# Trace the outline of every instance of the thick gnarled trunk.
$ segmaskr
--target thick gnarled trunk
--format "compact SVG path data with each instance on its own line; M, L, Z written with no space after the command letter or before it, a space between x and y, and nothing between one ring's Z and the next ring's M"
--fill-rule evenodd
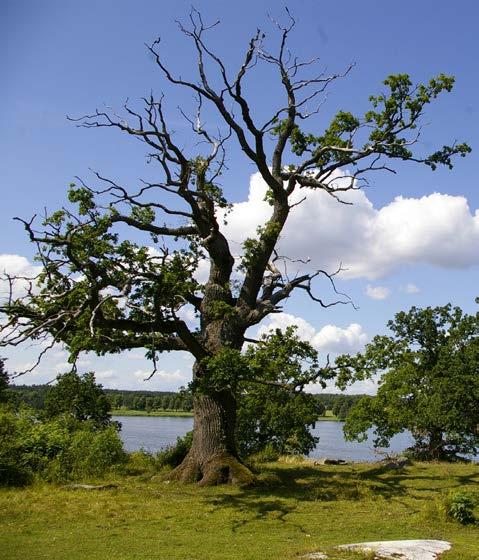
M197 395L194 400L194 427L192 447L184 460L170 475L171 479L187 483L196 482L200 485L214 485L226 483L237 485L245 485L253 483L254 477L247 467L242 464L237 455L235 441L236 401L231 391L223 391L212 395Z
M189 452L181 464L171 474L169 478L183 482L196 482L201 485L214 485L226 483L237 485L245 485L253 483L254 477L248 468L241 463L237 453L235 436L237 403L234 388L241 372L230 372L231 378L212 382L207 359L196 361L193 367L193 383L197 385L194 397L194 418L193 441ZM208 282L203 303L205 308L202 326L204 345L212 358L219 356L223 352L241 350L245 325L238 320L238 316L216 317L208 307L212 308L216 302L228 305L231 294L220 285L216 278L216 282ZM220 271L213 267L212 276Z

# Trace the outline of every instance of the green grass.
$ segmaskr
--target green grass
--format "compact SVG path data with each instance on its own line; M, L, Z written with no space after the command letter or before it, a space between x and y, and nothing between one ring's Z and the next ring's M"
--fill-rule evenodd
M326 410L324 416L320 416L319 421L340 421L338 417L334 415L332 411L330 410Z
M193 417L193 412L183 411L177 411L173 410L169 411L154 411L148 412L143 410L121 409L115 409L109 412L113 416L150 416L165 417L169 416L184 417ZM337 417L333 415L332 411L326 411L325 415L320 417L318 421L340 421Z
M294 560L311 551L332 551L334 546L343 543L374 540L427 538L450 540L454 546L440 560L477 560L479 556L478 527L464 526L445 520L440 505L449 492L459 490L478 494L479 465L418 464L398 472L383 472L374 465L323 466L315 467L308 463L286 464L276 463L262 466L259 486L246 489L230 487L200 488L169 483L145 474L109 480L120 485L117 490L95 491L70 490L45 484L21 489L0 489L0 559L5 560L64 560ZM333 553L334 558L360 558L349 552Z
M149 412L141 410L121 409L116 409L109 412L113 416L144 416L167 417L192 417L194 413L186 411L167 410L157 411L151 411Z

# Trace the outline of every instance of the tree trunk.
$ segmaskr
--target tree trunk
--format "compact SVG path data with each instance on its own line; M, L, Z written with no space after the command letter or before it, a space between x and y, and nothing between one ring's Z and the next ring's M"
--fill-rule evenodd
M442 431L438 429L434 430L431 430L429 434L428 455L431 460L443 460L447 455L444 450L444 443Z
M226 483L237 485L248 485L254 481L254 477L250 470L240 461L236 451L235 434L236 410L236 399L231 391L224 391L211 395L199 395L194 398L194 426L192 447L183 461L170 475L170 479L188 483L196 482L200 485L216 485Z

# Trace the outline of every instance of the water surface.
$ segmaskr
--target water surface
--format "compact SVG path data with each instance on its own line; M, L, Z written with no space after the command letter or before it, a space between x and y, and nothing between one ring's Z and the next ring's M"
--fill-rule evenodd
M193 417L169 417L119 416L113 418L122 424L121 436L127 450L132 451L142 449L153 452L174 444L177 438L183 436L193 428ZM345 442L342 429L344 422L328 421L318 421L312 433L320 438L318 445L309 456L313 458L324 457L366 462L375 461L381 458L374 450L371 436L367 442ZM401 452L412 444L412 439L409 433L404 433L396 436L392 439L388 452Z

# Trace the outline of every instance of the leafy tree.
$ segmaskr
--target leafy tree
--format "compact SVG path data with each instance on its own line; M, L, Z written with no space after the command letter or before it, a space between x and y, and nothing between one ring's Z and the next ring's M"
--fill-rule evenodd
M99 427L107 426L110 422L110 418L109 413L111 406L109 401L101 386L95 382L95 378L93 373L87 373L82 376L72 371L58 376L56 384L51 388L46 397L44 415L47 418L54 418L63 414L68 414L80 421L90 420L95 425Z
M249 372L247 378L239 384L237 437L240 453L244 456L261 451L267 444L279 453L306 454L313 450L319 439L311 434L310 429L325 410L312 394L306 393L302 390L305 384L320 371L317 352L308 342L301 341L294 333L294 329L290 327L284 333L279 330L263 337L260 344L255 348L250 346L245 354L246 368ZM324 383L324 375L320 382Z
M7 389L9 384L9 379L8 374L6 370L4 360L0 357L0 402L6 402L9 398L7 393Z
M184 462L171 474L172 478L209 484L248 481L252 476L238 460L235 432L237 393L243 362L237 357L245 341L245 331L281 308L281 304L299 290L324 307L340 302L325 303L314 290L318 278L333 276L310 262L304 273L289 276L285 258L274 252L297 195L318 189L339 200L345 192L360 188L371 172L391 170L395 161L421 163L434 170L439 164L451 168L455 156L465 156L471 149L462 143L445 146L429 154L421 152L417 142L424 109L442 93L451 91L455 78L442 74L424 84L414 85L407 74L390 75L384 82L383 93L370 97L371 107L363 116L340 110L327 127L317 119L322 96L331 84L350 71L328 76L312 68L318 61L306 62L292 56L287 45L295 24L291 16L285 28L278 25L278 45L270 47L262 30L253 34L238 70L229 69L207 43L207 35L215 30L193 9L188 26L179 27L196 52L198 76L188 79L183 72L170 69L161 52L159 38L148 49L166 83L193 92L198 104L181 110L191 128L191 141L172 132L165 100L148 95L143 108L127 105L123 114L98 110L75 121L82 127L118 130L145 144L148 161L157 167L155 179L132 188L96 173L95 185L71 184L68 197L77 210L61 209L44 220L42 230L31 220L22 220L30 239L38 245L43 272L24 298L12 299L0 308L8 316L2 344L19 344L26 339L44 336L64 343L74 359L80 352L116 353L135 348L145 348L156 369L157 356L162 352L187 351L194 356L193 376L195 427L192 447ZM254 237L245 241L241 258L235 261L234 252L223 232L223 221L230 205L219 181L226 182L226 148L234 144L267 185L271 214ZM252 100L264 93L255 90L251 75L266 68L274 72L285 102L263 114ZM194 274L204 261L210 270L205 284L200 284ZM198 315L198 326L192 327L181 318L188 307ZM223 124L211 131L204 123L205 110L209 119ZM150 236L143 243L140 234Z
M133 400L132 407L135 410L145 410L146 403L146 399L145 396L141 395L136 395Z
M366 431L374 426L376 446L387 446L392 436L408 429L416 440L411 452L422 459L454 459L458 453L476 453L479 448L479 315L465 315L460 308L448 306L421 309L413 307L407 312L400 312L387 324L393 334L389 336L376 336L363 353L354 357L342 356L336 362L341 368L341 381L363 379L380 374L378 394L375 398L363 398L351 410L346 420L345 431L347 438L362 440L366 438Z
M322 403L319 399L315 398L316 404L316 409L318 413L319 416L324 416L326 413L326 407L323 402Z

